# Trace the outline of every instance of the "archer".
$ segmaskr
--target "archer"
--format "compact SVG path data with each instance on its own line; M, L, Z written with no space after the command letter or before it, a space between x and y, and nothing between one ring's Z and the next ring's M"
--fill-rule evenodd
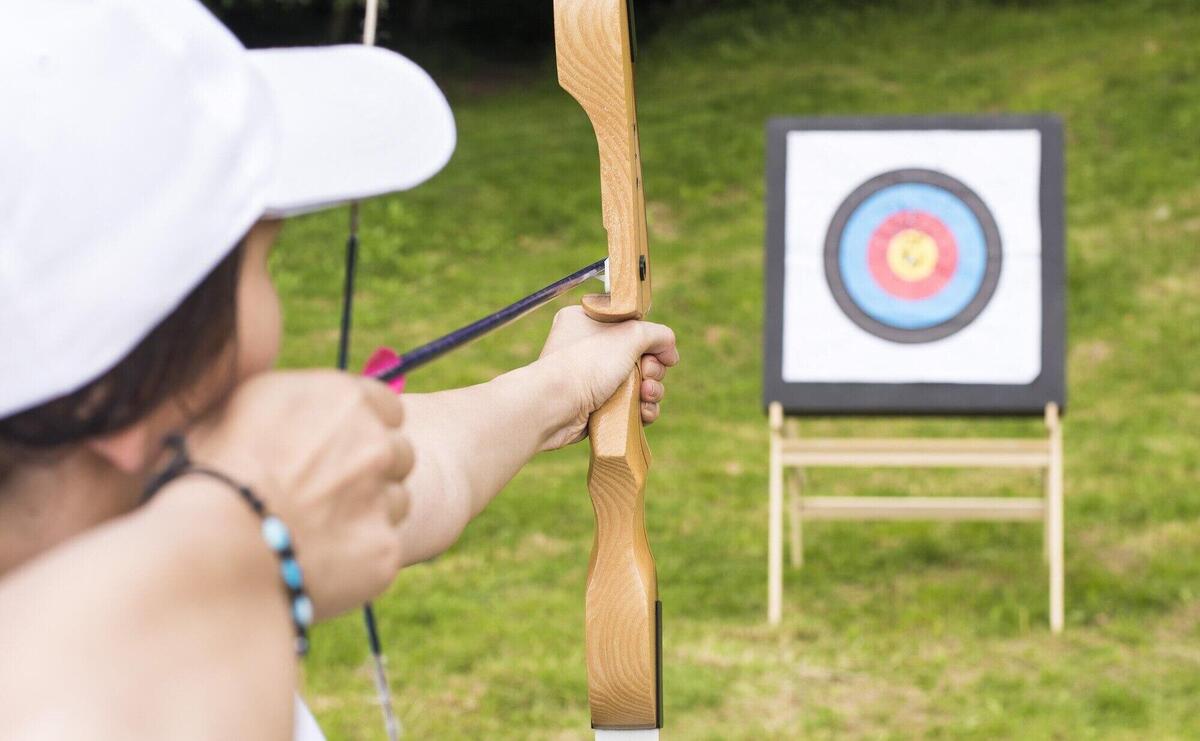
M445 551L532 455L581 440L589 418L639 365L642 423L657 419L666 369L679 361L671 330L645 321L601 325L576 309L560 311L538 360L476 387L399 398L379 382L332 371L272 372L281 332L280 306L266 263L285 216L416 186L442 168L454 145L453 121L444 98L424 72L398 54L359 47L248 52L194 0L99 0L89 3L6 3L0 11L0 96L23 104L0 119L0 160L12 167L0 188L0 682L0 713L6 738L320 738L310 714L296 702L297 654L306 651L309 625L359 606L385 589L400 569Z

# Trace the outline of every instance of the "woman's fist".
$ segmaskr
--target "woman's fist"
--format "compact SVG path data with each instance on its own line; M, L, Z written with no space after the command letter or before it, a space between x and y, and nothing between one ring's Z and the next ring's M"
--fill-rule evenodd
M597 322L589 318L579 306L559 310L538 362L542 371L560 376L558 387L569 389L567 402L570 406L565 423L551 438L547 447L553 449L583 439L589 416L612 396L637 362L640 366L642 381L640 392L642 422L649 425L658 419L665 392L664 380L668 369L678 363L680 359L673 330L663 325L641 321L630 321L613 324Z
M331 371L263 373L242 384L218 411L201 422L189 435L193 458L251 487L290 528L307 587L320 618L330 617L371 599L388 587L402 563L398 527L409 510L409 495L404 483L414 464L413 447L402 431L404 411L401 399L380 382Z

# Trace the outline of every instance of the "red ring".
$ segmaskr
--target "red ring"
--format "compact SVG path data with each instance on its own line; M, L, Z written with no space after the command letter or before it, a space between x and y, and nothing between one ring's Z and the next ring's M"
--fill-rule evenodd
M927 298L937 293L949 282L957 266L958 251L955 237L940 219L924 211L909 210L896 212L883 221L871 235L868 251L867 262L873 278L884 291L895 297L908 300L918 300ZM919 281L910 281L902 279L893 272L888 264L887 251L891 241L895 236L906 229L913 229L924 233L933 239L938 251L938 261L932 273Z

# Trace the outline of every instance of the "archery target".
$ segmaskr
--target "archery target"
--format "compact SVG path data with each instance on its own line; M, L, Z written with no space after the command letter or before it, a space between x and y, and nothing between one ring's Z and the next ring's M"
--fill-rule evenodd
M990 210L976 194L955 178L931 170L911 169L882 173L860 186L841 204L834 216L825 241L825 274L834 298L845 315L870 334L895 342L910 343L933 342L958 332L978 316L993 295L999 279L1002 257L998 228Z
M783 203L783 305L781 369L783 383L855 383L1030 384L1042 371L1042 332L1041 131L1034 129L829 130L787 131Z

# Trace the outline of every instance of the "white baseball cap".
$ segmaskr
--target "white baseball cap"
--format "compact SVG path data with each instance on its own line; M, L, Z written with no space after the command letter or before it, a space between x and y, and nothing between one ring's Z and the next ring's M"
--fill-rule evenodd
M76 390L113 367L164 319L262 216L287 216L419 185L446 165L455 145L454 119L443 95L425 71L397 53L361 45L249 51L196 0L0 0L0 419Z

